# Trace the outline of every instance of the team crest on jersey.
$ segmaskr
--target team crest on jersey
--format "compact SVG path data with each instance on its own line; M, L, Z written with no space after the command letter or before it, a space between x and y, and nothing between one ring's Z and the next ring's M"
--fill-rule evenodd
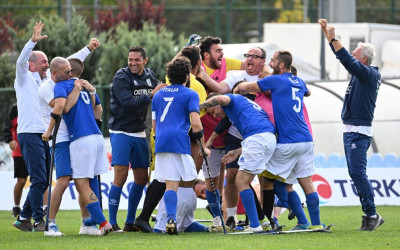
M149 87L150 86L151 88L152 84L150 79L146 79L146 81Z
M134 80L134 85L137 86L138 84L136 80Z

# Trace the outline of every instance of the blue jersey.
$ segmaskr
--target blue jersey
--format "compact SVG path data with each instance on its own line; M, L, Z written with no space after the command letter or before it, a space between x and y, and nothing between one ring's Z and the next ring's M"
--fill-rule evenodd
M97 93L95 95L95 105L97 105L101 104L101 102L99 97Z
M230 99L230 103L226 106L221 106L224 111L232 123L237 128L244 139L252 135L267 132L275 133L274 127L272 123L268 118L268 116L264 110L260 106L254 102L240 95L234 94L226 94Z
M90 97L89 93L85 90L82 90L76 104L72 107L68 113L63 114L64 121L65 121L68 129L70 140L71 142L81 137L94 134L101 134L101 133L95 121L94 114ZM67 98L68 94L72 91L74 87L74 83L75 79L70 80L62 81L55 84L54 91L54 98Z
M190 113L195 112L199 112L199 97L196 92L182 85L171 85L158 91L155 95L152 102L153 119L156 119L156 130L155 153L167 153L191 154L190 141L188 133L191 125L190 120Z
M277 133L277 143L291 143L308 142L312 141L312 136L304 119L303 110L303 97L308 91L305 83L298 77L290 73L285 73L281 75L275 75L269 76L257 82L260 89L263 91L271 90L271 94L273 107L274 116Z

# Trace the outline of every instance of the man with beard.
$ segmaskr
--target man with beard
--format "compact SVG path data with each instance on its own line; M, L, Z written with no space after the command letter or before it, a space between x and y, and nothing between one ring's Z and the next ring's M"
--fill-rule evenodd
M224 58L223 48L221 44L222 40L217 37L206 36L201 41L200 46L202 61L202 67L198 74L205 73L217 82L220 82L226 78L227 71L235 70L244 70L244 62L237 59L229 58ZM206 142L220 120L220 118L205 114L201 118L204 128ZM213 148L221 151L225 149L224 137L225 133L224 134L216 138L213 144ZM219 220L220 216L216 216L221 212L215 208L212 212L214 219L214 226L221 226L221 222ZM196 166L202 165L203 160L200 154L195 158ZM223 179L218 186L219 191L222 191L222 187ZM218 160L214 158L210 163L218 162ZM222 173L223 166L222 164L221 173ZM211 200L215 199L210 196ZM223 154L218 154L222 157ZM218 166L221 165L219 162Z
M319 198L315 188L312 182L311 177L315 172L313 161L314 156L312 136L304 119L303 110L303 97L310 94L304 82L299 78L291 73L290 69L292 62L292 56L290 52L286 51L275 51L269 64L275 74L255 82L245 82L240 84L235 88L234 92L239 93L271 91L273 110L277 134L277 145L274 153L267 165L267 171L272 174L280 177L290 184L295 184L297 179L306 195L306 201L312 225L308 221L302 208L300 199L297 193L288 184L288 202L298 220L298 225L291 230L304 230L309 228L314 229L323 227L320 221L319 206Z
M245 70L228 72L225 79L219 82L215 81L204 72L199 73L198 76L207 86L212 91L224 94L230 93L236 83L240 81L256 81L261 79L260 75L266 59L266 53L264 49L260 47L254 47L249 49L245 55L244 53L245 61L244 60ZM239 169L239 166L236 160L226 165L227 173L226 177L225 196L228 216L227 225L232 231L236 226L236 216L238 200L238 191L235 185L235 179ZM243 138L240 133L234 125L229 127L228 133L225 136L225 151L228 152L240 148ZM223 131L219 131L218 133L213 132L213 133L207 141L206 146L209 147L212 145L213 141ZM259 218L262 222L264 215L261 209L261 206L257 206ZM211 191L208 187L207 191Z

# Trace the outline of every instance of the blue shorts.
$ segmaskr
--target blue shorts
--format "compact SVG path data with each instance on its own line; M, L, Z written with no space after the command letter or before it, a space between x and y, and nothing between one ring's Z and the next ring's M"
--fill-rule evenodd
M116 165L129 166L129 162L131 164L131 168L149 168L149 149L148 144L146 138L135 137L124 134L116 133L110 133L110 138L112 149L112 159L111 164L112 166Z
M56 144L54 158L54 162L56 170L56 179L59 179L60 177L67 176L71 176L72 173L71 168L70 153L69 146L70 142L69 141L65 141ZM52 151L53 147L51 147Z

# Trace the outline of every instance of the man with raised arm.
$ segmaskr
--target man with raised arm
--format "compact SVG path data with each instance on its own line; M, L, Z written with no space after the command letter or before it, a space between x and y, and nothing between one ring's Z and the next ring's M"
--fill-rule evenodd
M38 88L44 81L50 77L49 65L47 57L45 53L41 51L32 51L37 42L49 36L41 34L44 24L40 22L35 24L31 39L27 42L18 58L16 66L16 77L14 85L16 93L19 113L17 133L22 155L26 162L31 184L30 189L23 207L21 214L13 224L14 227L23 231L44 231L45 225L43 220L44 214L42 207L43 203L43 195L48 185L48 179L50 160L49 146L47 142L42 141L42 135L45 131L41 118L41 113L38 92ZM72 56L83 60L90 52L91 43ZM32 216L35 221L33 226L31 221Z
M344 125L343 134L344 147L349 174L353 181L358 193L364 214L362 217L362 226L357 230L366 231L373 231L378 227L384 223L384 219L377 213L374 201L374 194L366 173L367 157L367 152L372 140L373 131L372 124L378 91L381 83L381 75L376 66L370 66L375 56L375 49L373 45L369 43L359 43L356 49L350 54L343 46L340 41L336 39L335 28L328 25L327 19L319 19L318 21L324 34L327 39L332 50L336 57L351 75L350 81L346 90L341 116Z

